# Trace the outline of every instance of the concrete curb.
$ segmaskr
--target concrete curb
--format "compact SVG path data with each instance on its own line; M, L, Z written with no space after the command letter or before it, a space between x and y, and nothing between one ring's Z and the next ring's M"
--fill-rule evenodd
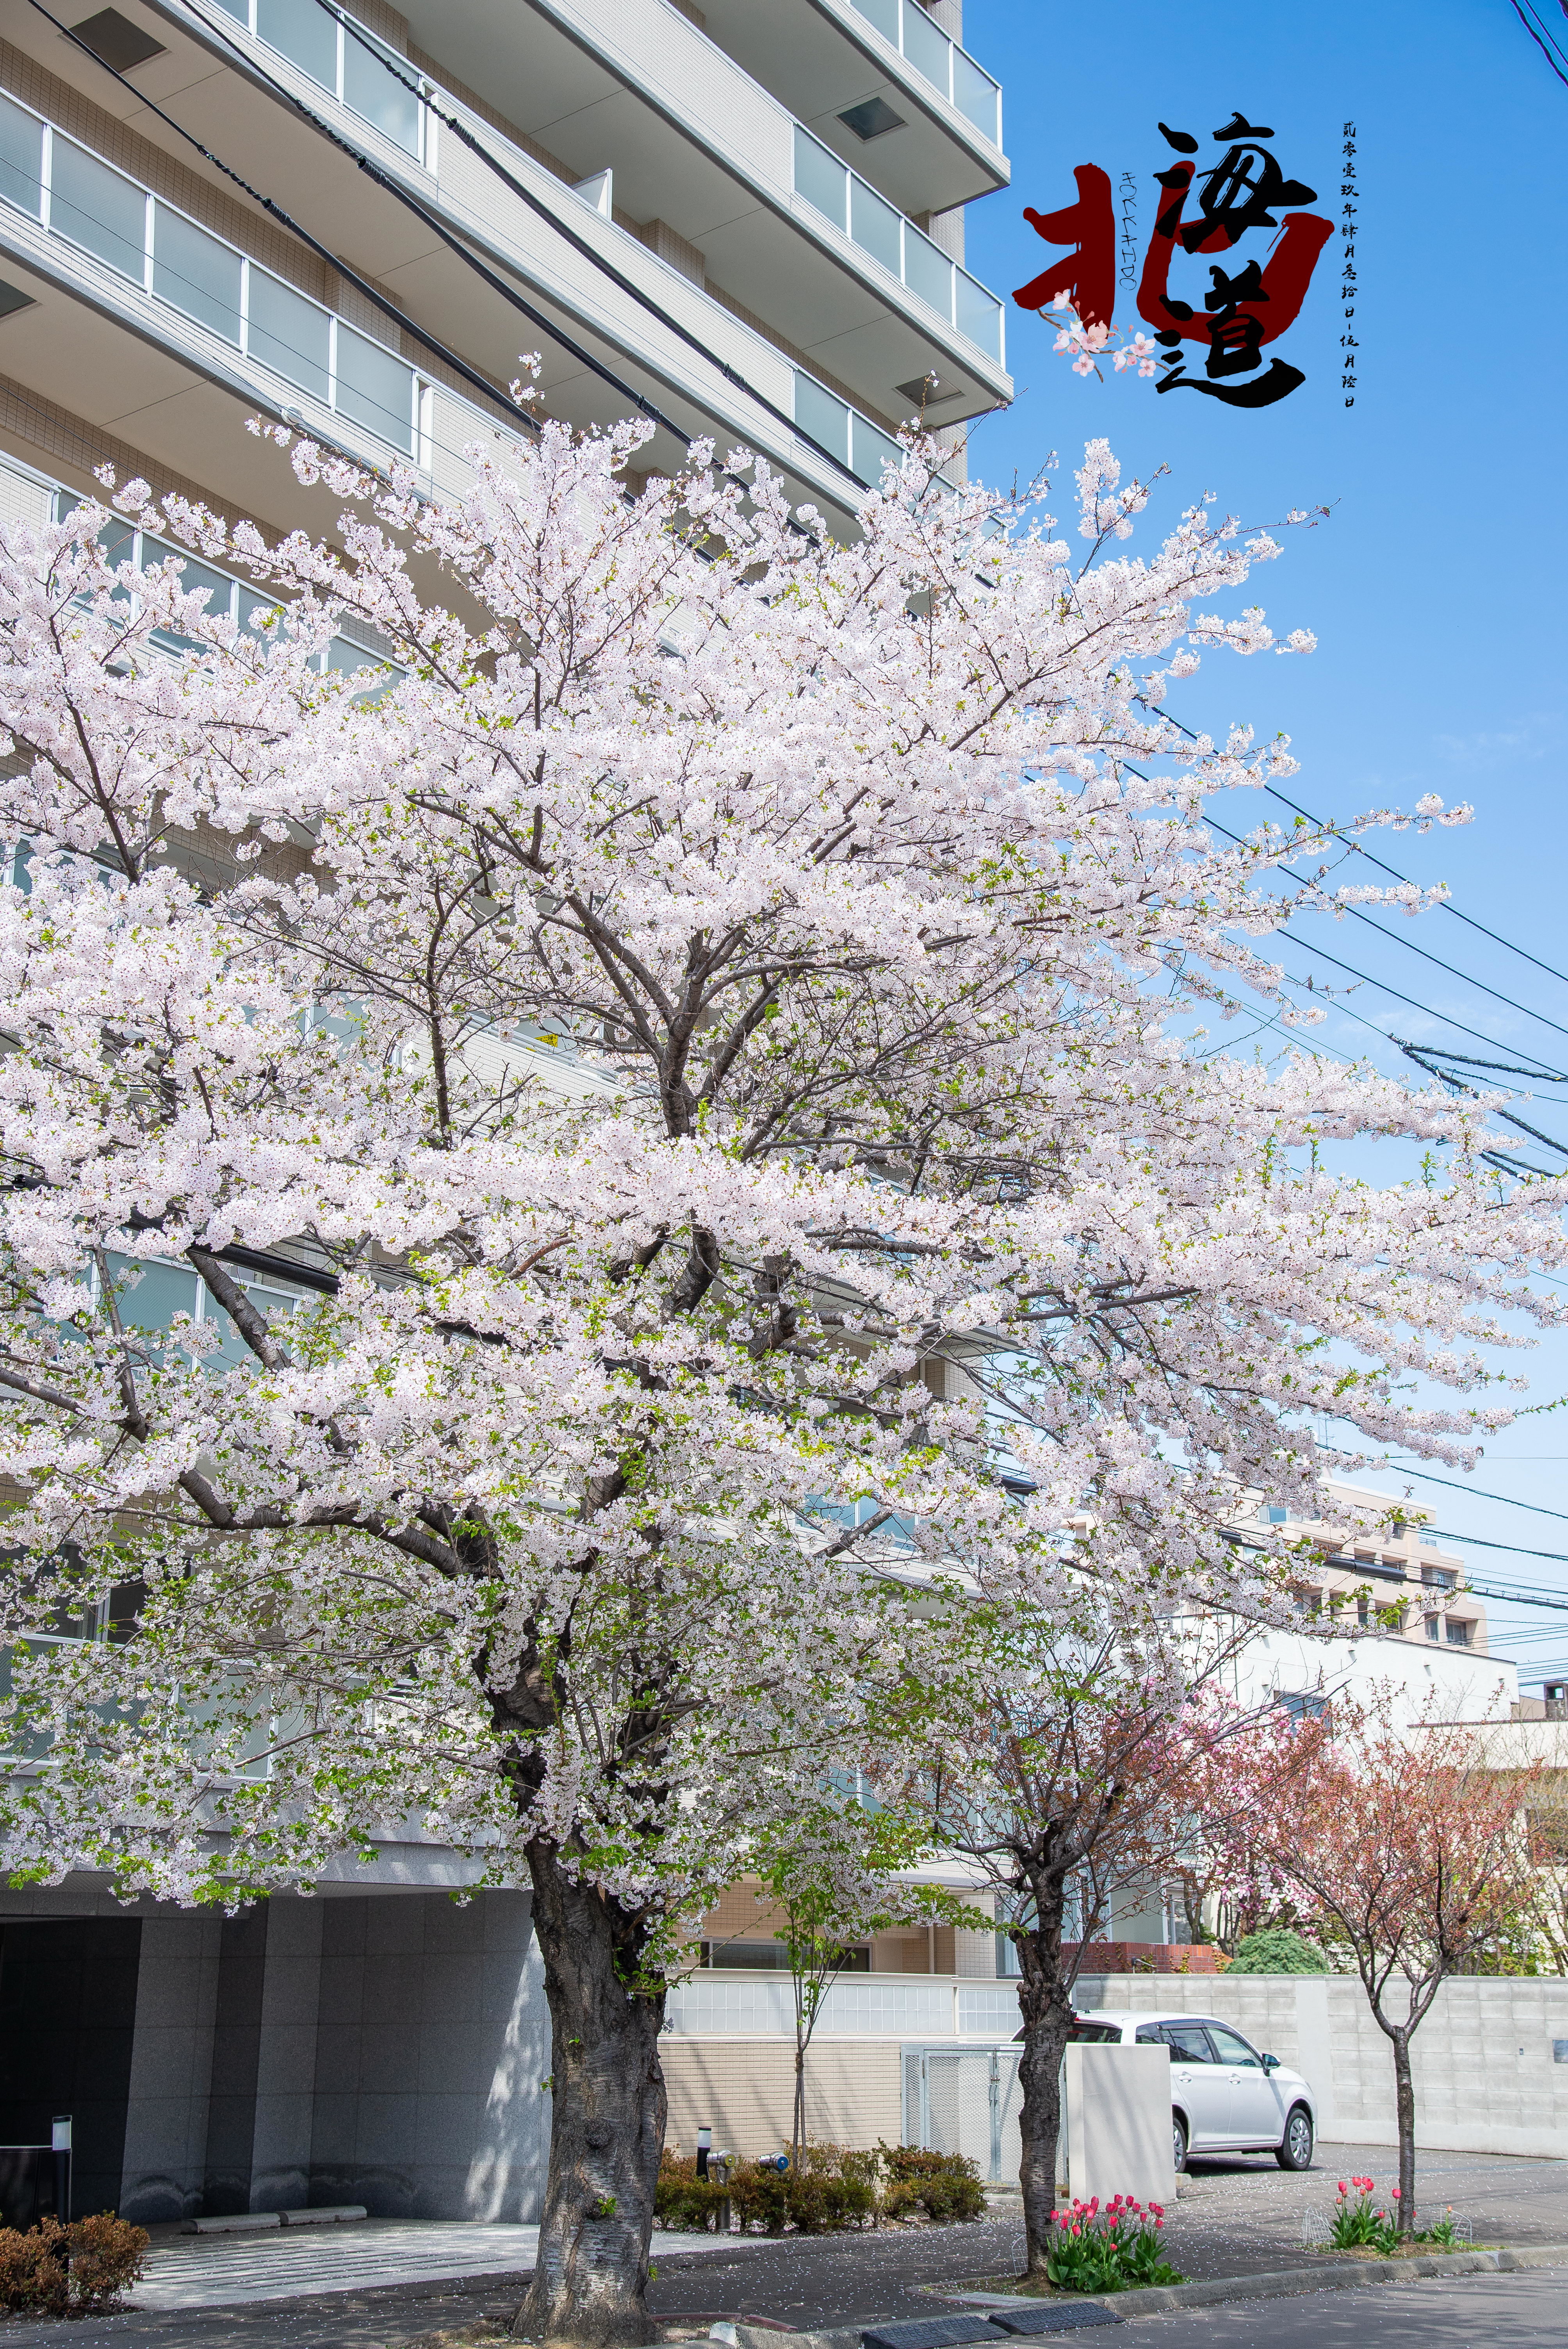
M1173 2286L1146 2288L1101 2296L1074 2295L1059 2303L1064 2310L1098 2307L1118 2321L1235 2301L1465 2275L1518 2271L1568 2264L1568 2244L1432 2253L1409 2259L1322 2261L1301 2267ZM871 2319L862 2323L815 2332L784 2333L737 2322L714 2325L709 2337L727 2349L861 2349L861 2333L901 2321ZM1026 2349L1025 2339L1011 2340L997 2331L997 2349ZM1024 2307L1042 2304L1034 2295L1016 2295ZM1005 2295L995 2295L997 2306L1007 2305Z

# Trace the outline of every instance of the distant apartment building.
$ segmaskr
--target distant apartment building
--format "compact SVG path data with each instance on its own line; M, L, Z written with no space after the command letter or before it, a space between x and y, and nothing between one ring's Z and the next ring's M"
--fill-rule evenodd
M1463 1562L1419 1522L1398 1515L1366 1530L1369 1519L1383 1519L1391 1504L1387 1494L1333 1479L1328 1485L1329 1516L1296 1520L1281 1507L1263 1505L1251 1520L1259 1526L1281 1527L1297 1545L1289 1580L1306 1612L1350 1632L1377 1632L1486 1653L1488 1643L1485 1607L1466 1590Z
M96 489L102 464L263 527L331 534L335 505L306 492L246 419L282 420L370 468L403 460L434 500L461 492L469 443L506 452L528 433L507 388L536 352L540 412L583 429L643 412L656 427L630 482L677 469L693 437L756 451L842 536L909 418L923 416L959 478L967 420L1009 399L1002 303L965 265L964 205L1006 184L998 83L964 47L960 0L711 0L707 8L655 0L125 0L67 22L26 0L0 0L0 516L42 522ZM74 2115L77 2205L146 2219L358 2200L387 2215L536 2217L548 2135L549 2035L525 1890L486 1892L462 1909L449 1898L474 1871L412 1831L390 1830L371 1868L346 1860L315 1899L277 1899L232 1919L112 1900L101 1878L0 1896L0 2139L46 2146L55 2115ZM222 1319L190 1267L152 1265L135 1294L138 1319ZM260 1305L278 1309L331 1279L302 1249L236 1267ZM250 589L192 559L185 581L243 620ZM348 625L330 664L351 671L387 647ZM116 553L137 565L170 551L117 523ZM594 1073L540 1049L553 1082L591 1091Z

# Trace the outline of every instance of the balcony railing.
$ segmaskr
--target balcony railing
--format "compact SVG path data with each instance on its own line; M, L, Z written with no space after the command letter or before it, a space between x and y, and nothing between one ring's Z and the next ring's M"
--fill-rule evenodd
M418 68L366 28L328 13L314 0L218 0L218 5L250 33L297 66L306 76L419 161L427 161L428 118L424 106L379 62L383 57L401 74L418 81Z
M876 26L923 78L927 80L994 145L1001 146L1001 95L998 84L968 53L945 35L916 0L851 0L857 12Z
M93 255L136 287L203 326L235 348L407 455L415 453L419 426L419 379L407 362L280 279L13 98L0 96L0 198L67 243Z
M1003 360L1003 309L999 299L952 259L874 189L799 124L794 134L794 189L863 251L872 255L947 322L999 363Z

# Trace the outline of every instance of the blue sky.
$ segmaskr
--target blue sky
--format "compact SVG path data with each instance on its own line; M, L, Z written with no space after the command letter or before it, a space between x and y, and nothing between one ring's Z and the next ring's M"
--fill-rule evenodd
M1136 175L1140 250L1154 220L1155 172L1173 160L1157 123L1196 135L1201 170L1234 110L1272 128L1282 169L1318 191L1309 209L1338 221L1342 124L1357 124L1357 388L1348 411L1340 387L1339 240L1325 249L1301 316L1275 347L1306 373L1304 386L1274 408L1249 413L1130 377L1076 378L1037 316L1010 307L1007 351L1018 400L972 434L971 471L993 482L1031 477L1054 450L1068 471L1088 437L1106 434L1130 475L1171 467L1150 512L1165 518L1207 490L1250 523L1278 522L1291 507L1331 509L1320 528L1288 534L1285 558L1254 576L1275 631L1310 627L1319 647L1308 659L1210 659L1176 706L1189 722L1214 730L1239 719L1290 734L1302 772L1287 789L1305 808L1342 817L1433 792L1476 810L1468 827L1371 837L1367 844L1413 880L1448 883L1458 907L1568 974L1565 606L1568 230L1568 95L1507 0L1383 0L1377 9L1326 0L1309 9L1197 0L1180 9L1126 0L1075 11L1023 0L966 0L965 45L1002 77L1013 188L968 211L969 265L1005 296L1058 255L1022 218L1071 202L1078 162ZM1568 987L1442 911L1388 926L1464 976L1441 970L1361 923L1314 923L1284 959L1350 988L1313 1040L1406 1067L1373 1030L1501 1059L1528 1055L1568 1072ZM1496 1438L1473 1485L1568 1514L1568 1405ZM1418 1484L1454 1532L1568 1554L1568 1524ZM1492 1605L1495 1648L1516 1655L1526 1684L1568 1662L1568 1619ZM1568 1566L1474 1548L1470 1570L1568 1595ZM1553 1338L1526 1362L1539 1404L1568 1392L1568 1338ZM1568 1087L1524 1113L1568 1140ZM1119 286L1117 321L1138 325L1131 289ZM1370 983L1354 984L1323 955L1354 963ZM1267 251L1254 233L1237 257Z

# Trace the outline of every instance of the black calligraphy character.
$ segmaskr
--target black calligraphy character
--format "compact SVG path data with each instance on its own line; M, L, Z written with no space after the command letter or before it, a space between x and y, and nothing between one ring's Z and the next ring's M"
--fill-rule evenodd
M1264 287L1259 262L1251 260L1233 277L1217 266L1211 268L1212 291L1207 309L1210 325L1210 353L1205 370L1211 378L1251 372L1261 364L1261 347L1265 338L1264 322L1255 311L1242 310L1241 303L1264 303L1270 298Z
M1271 126L1252 126L1238 110L1229 124L1212 133L1216 139L1234 141L1204 177L1195 191L1201 218L1185 222L1181 233L1183 246L1190 253L1234 246L1251 227L1277 227L1274 208L1311 202L1317 192L1304 183L1285 178L1275 156L1259 142L1274 136Z

